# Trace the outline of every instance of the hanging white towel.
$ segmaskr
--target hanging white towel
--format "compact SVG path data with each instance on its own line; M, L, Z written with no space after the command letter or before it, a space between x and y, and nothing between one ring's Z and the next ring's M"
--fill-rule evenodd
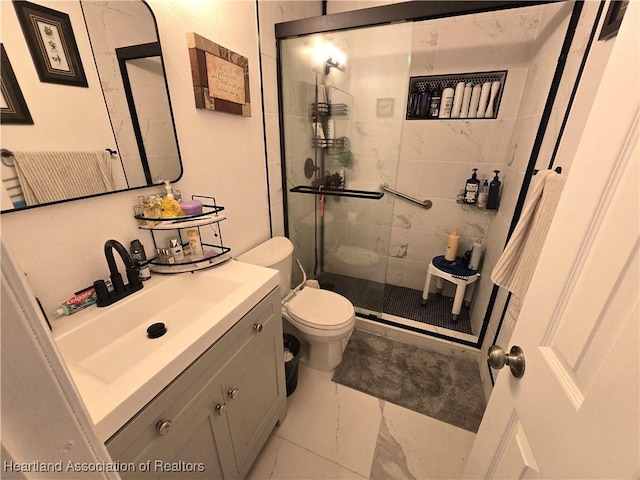
M535 177L532 189L526 202L517 225L509 241L491 274L491 278L494 283L509 290L512 294L505 318L505 325L514 328L525 296L537 264L541 250L558 203L566 177L551 170L540 171Z
M109 192L114 190L112 175L112 162L110 153L105 150L97 151L34 152L14 152L15 165L21 187L28 206Z

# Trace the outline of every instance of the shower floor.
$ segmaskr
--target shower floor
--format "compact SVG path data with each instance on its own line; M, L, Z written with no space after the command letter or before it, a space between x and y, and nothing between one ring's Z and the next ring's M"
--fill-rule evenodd
M323 272L317 278L322 288L334 291L346 297L357 307L400 317L422 323L472 335L469 311L466 307L462 309L457 321L451 321L451 311L453 303L453 298L433 294L429 294L429 299L425 307L421 303L422 291L404 287L387 284L331 273Z

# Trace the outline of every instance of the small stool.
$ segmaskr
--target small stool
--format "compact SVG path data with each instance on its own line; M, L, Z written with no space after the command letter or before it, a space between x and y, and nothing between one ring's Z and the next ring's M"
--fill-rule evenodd
M456 285L456 290L452 310L452 320L457 321L465 297L466 287L474 282L480 277L480 273L467 267L462 257L457 257L453 263L445 260L443 256L438 256L433 258L427 269L425 284L422 295L422 304L425 305L427 301L432 276L437 276L436 290L442 291L442 279L446 280Z

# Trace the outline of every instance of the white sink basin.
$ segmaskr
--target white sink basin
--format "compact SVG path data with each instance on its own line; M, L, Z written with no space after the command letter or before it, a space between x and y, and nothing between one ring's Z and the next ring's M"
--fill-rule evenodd
M197 272L163 276L155 275L145 283L143 289L108 307L100 308L94 306L54 323L54 338L61 354L103 440L106 440L200 355L213 344L279 283L278 271L234 261L230 261L211 269ZM168 332L154 340L147 337L147 327L158 322L164 323Z
M97 380L106 384L112 384L141 362L173 341L174 337L188 332L188 327L195 321L212 310L243 284L237 282L212 275L204 276L187 274L175 277L172 281L165 281L151 288L145 288L137 294L132 295L109 307L98 309L97 315L66 335L59 337L57 343L68 365L76 367ZM151 339L147 337L147 327L160 321L165 324L167 331L162 337Z

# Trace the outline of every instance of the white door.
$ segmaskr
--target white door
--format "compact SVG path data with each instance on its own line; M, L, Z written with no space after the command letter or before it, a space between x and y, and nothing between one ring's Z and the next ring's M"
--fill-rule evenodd
M598 92L515 330L510 345L500 345L507 351L515 344L523 349L526 363L524 377L516 380L506 366L500 372L464 473L466 478L539 478L612 479L640 477L639 320L639 198L640 184L638 139L640 94L638 22L638 1L629 5Z

